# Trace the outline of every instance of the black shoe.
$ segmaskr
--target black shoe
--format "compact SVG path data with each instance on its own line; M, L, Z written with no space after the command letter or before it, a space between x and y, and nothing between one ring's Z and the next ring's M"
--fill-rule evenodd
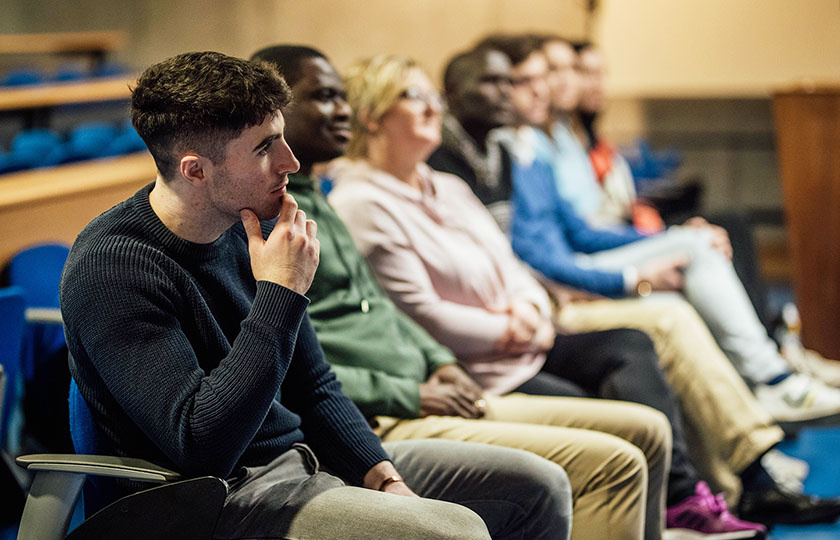
M748 521L761 523L770 526L777 524L803 524L828 523L836 521L840 515L840 498L824 498L794 493L776 486L763 491L750 491L742 494L738 507L738 513L740 518Z

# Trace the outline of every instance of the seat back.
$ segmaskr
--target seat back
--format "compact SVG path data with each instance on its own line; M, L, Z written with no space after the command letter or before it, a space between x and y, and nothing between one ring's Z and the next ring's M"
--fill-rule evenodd
M39 84L45 81L46 78L43 72L34 68L21 67L10 71L4 74L0 75L0 86L18 86L35 84Z
M9 421L17 398L17 376L20 370L24 327L25 299L23 290L17 286L0 289L0 358L6 377L6 386L3 398L2 415L0 419L0 448L5 448L9 429Z
M17 253L11 260L8 267L8 278L9 284L23 289L26 300L26 307L43 308L59 308L59 284L64 265L69 253L69 247L63 244L42 244L27 248ZM34 377L36 365L39 359L52 357L65 347L65 338L61 325L50 324L48 325L30 325L27 332L24 365L26 379L30 380Z
M66 146L67 154L65 157L65 162L84 160L97 158L105 156L109 146L118 135L118 129L113 125L101 122L92 122L76 126L71 132Z
M76 454L101 455L114 455L113 449L96 426L90 410L75 381L71 379L69 394L69 408L70 430L74 448ZM87 518L119 497L119 491L114 480L104 477L88 476L85 483L83 492L85 515Z
M51 130L39 128L20 131L13 139L9 155L20 169L25 169L57 165L63 157L63 147L61 135Z
M114 156L127 154L147 150L146 144L129 122L126 122L120 133L110 144L104 154L108 156Z
M62 271L69 253L69 246L62 244L50 244L31 246L17 253L11 260L9 264L9 283L24 288L26 295L28 307L42 307L59 308L59 284Z

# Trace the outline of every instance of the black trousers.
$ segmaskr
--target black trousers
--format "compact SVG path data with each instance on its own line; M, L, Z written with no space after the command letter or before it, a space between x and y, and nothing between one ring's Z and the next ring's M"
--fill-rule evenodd
M567 335L559 333L540 373L514 391L535 395L595 397L633 402L647 405L665 414L671 423L673 436L672 462L667 491L667 504L671 506L694 494L694 488L699 479L697 471L689 460L682 422L676 399L658 363L658 357L651 339L643 332L631 329L615 329L603 331Z

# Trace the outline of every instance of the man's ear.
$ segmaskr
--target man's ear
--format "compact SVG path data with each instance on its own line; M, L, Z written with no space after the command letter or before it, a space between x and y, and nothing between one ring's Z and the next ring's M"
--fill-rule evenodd
M204 182L206 175L205 168L207 160L195 154L187 154L181 157L179 164L179 172L183 178L192 184Z

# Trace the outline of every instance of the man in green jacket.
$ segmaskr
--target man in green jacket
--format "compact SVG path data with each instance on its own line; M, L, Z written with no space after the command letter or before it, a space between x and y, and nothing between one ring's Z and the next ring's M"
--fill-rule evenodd
M286 139L301 163L299 173L290 176L289 190L309 219L316 220L321 249L320 264L308 293L311 302L308 311L319 340L345 392L369 418L384 441L424 438L439 438L496 444L532 451L565 467L574 496L574 523L572 538L640 539L658 537L662 521L661 495L664 488L670 444L670 427L661 413L640 405L605 401L516 395L500 397L483 396L480 388L456 363L455 356L399 310L381 290L343 223L329 206L312 171L314 164L342 156L350 136L351 113L340 77L322 54L308 47L280 46L261 50L253 56L277 64L293 91L293 103L284 111Z

